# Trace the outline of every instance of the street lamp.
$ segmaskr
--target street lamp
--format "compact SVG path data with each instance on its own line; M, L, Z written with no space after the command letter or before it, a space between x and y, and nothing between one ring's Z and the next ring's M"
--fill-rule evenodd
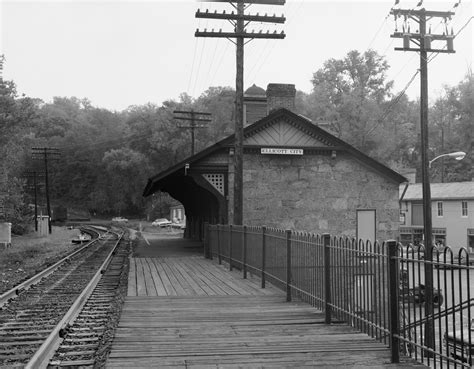
M434 311L433 300L433 290L434 286L433 275L433 263L432 223L431 204L431 197L429 171L433 162L439 158L448 156L453 157L457 160L461 160L467 155L463 152L456 152L439 155L430 161L427 160L427 150L428 144L427 127L422 127L422 179L423 213L423 218L425 249L425 263L424 267L425 287L425 315L426 319L424 337L424 344L428 349L433 349L435 344L434 339L434 324L433 315ZM432 352L428 351L425 354L429 357L433 357Z
M457 152L455 152L443 154L439 155L433 159L429 161L429 168L431 168L431 164L436 160L442 157L452 157L456 160L461 160L465 157L466 153L461 151Z

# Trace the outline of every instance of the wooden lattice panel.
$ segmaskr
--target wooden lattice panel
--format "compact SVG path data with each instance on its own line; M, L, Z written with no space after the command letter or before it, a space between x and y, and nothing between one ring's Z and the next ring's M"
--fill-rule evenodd
M224 174L203 174L203 176L217 191L223 195L225 194L224 185Z

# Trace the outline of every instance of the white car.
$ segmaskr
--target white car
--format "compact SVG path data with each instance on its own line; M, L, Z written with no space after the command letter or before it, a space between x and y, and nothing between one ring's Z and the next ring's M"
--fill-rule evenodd
M128 219L127 219L123 217L116 217L112 218L112 221L115 222L128 222Z
M171 225L172 228L181 229L185 229L186 227L186 223L184 222L173 222Z
M172 222L165 218L159 218L152 222L152 224L153 226L166 227L171 225L172 223Z
M474 339L474 319L471 319L471 326L464 329L460 329L452 332L448 332L444 334L444 344L448 351L450 356L467 363L472 366L474 363L474 342L469 338Z

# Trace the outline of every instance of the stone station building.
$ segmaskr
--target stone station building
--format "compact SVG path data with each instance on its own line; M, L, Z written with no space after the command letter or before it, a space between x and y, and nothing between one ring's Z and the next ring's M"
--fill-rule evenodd
M243 190L244 206L243 211L244 225L261 225L303 231L381 240L398 237L399 221L399 184L407 181L404 177L366 155L294 111L295 85L269 84L266 91L254 85L246 91L244 105L247 124L244 129ZM184 205L187 220L186 237L201 238L203 222L226 224L233 220L233 175L234 134L191 157L150 178L144 191L144 196L149 196L157 191L167 192Z

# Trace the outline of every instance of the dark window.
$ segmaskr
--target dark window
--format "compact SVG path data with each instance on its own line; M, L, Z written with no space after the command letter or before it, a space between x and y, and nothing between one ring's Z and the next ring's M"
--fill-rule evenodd
M420 204L412 204L412 225L423 226L423 206L420 202Z

